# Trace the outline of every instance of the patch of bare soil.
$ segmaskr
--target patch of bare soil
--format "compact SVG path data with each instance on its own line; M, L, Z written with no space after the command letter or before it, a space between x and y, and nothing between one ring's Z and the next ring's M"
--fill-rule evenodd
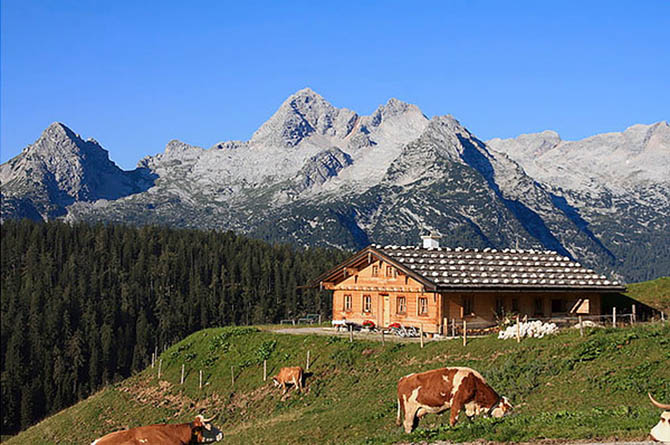
M224 400L217 394L212 394L200 400L195 400L185 395L177 389L175 385L165 380L160 380L157 385L153 384L150 377L146 377L142 379L135 379L127 384L119 388L119 391L123 392L129 395L139 403L156 407L163 407L175 411L172 417L178 417L186 413L203 412L220 407L224 405Z

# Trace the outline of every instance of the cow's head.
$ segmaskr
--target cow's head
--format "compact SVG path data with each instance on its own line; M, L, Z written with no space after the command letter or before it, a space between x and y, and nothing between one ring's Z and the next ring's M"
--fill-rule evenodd
M221 441L223 437L222 432L210 423L216 416L206 419L202 415L198 415L192 423L191 421L192 435L192 442L197 443L209 443Z
M648 395L653 405L665 411L661 415L659 423L651 430L650 435L652 440L662 442L670 442L670 404L662 404L658 402L648 393Z
M273 376L275 377L272 377L272 380L275 387L280 386L280 383L277 376Z
M510 413L513 407L512 406L506 397L501 397L499 401L490 411L490 415L493 417L500 418Z

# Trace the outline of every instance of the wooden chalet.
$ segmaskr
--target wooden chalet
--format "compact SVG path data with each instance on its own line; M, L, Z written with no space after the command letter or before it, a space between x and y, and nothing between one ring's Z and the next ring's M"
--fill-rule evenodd
M370 319L378 326L385 327L395 322L408 326L422 327L426 333L446 333L447 325L452 319L460 323L464 318L472 326L492 325L500 315L514 313L531 318L545 318L602 314L604 301L625 291L625 287L553 251L506 249L502 250L488 249L440 248L435 236L426 236L422 247L372 245L358 252L346 261L318 277L311 285L333 290L333 320L345 320L360 324Z

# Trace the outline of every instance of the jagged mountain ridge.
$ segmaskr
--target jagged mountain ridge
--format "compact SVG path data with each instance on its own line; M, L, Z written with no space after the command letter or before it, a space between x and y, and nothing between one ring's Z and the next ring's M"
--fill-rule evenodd
M392 99L369 116L334 107L309 88L290 96L248 141L225 141L206 149L171 140L163 153L142 159L132 177L141 176L150 187L126 187L118 198L76 199L65 205L68 220L109 221L235 230L270 240L287 241L301 245L328 245L358 248L372 241L384 244L415 244L420 230L436 229L445 236L444 244L474 247L508 247L549 248L625 279L641 279L656 276L670 261L661 249L652 250L646 262L630 252L629 240L650 244L669 241L667 221L656 217L668 212L668 186L650 169L629 179L634 186L657 190L662 209L641 208L634 197L605 190L595 202L576 199L594 192L565 188L533 170L527 160L550 152L561 144L557 134L547 132L522 142L511 140L480 141L451 116L428 118L415 106ZM6 203L31 196L17 191L2 173L3 217L17 216ZM653 136L647 139L659 146L656 167L667 157L666 138ZM18 165L23 155L37 144L6 164Z
M112 200L148 189L153 183L153 175L145 169L138 169L131 171L124 171L109 159L108 152L94 139L85 140L61 123L52 123L35 143L25 148L21 154L0 166L0 181L2 185L3 205L3 216L8 213L14 216L46 219L64 215L68 206L77 201L91 202L103 199Z

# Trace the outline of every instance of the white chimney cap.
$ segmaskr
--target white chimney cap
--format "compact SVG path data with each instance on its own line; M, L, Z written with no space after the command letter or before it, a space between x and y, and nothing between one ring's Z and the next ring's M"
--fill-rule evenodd
M439 248L439 240L441 237L438 232L433 232L429 235L424 235L420 237L423 241L423 248L427 249L432 248Z

